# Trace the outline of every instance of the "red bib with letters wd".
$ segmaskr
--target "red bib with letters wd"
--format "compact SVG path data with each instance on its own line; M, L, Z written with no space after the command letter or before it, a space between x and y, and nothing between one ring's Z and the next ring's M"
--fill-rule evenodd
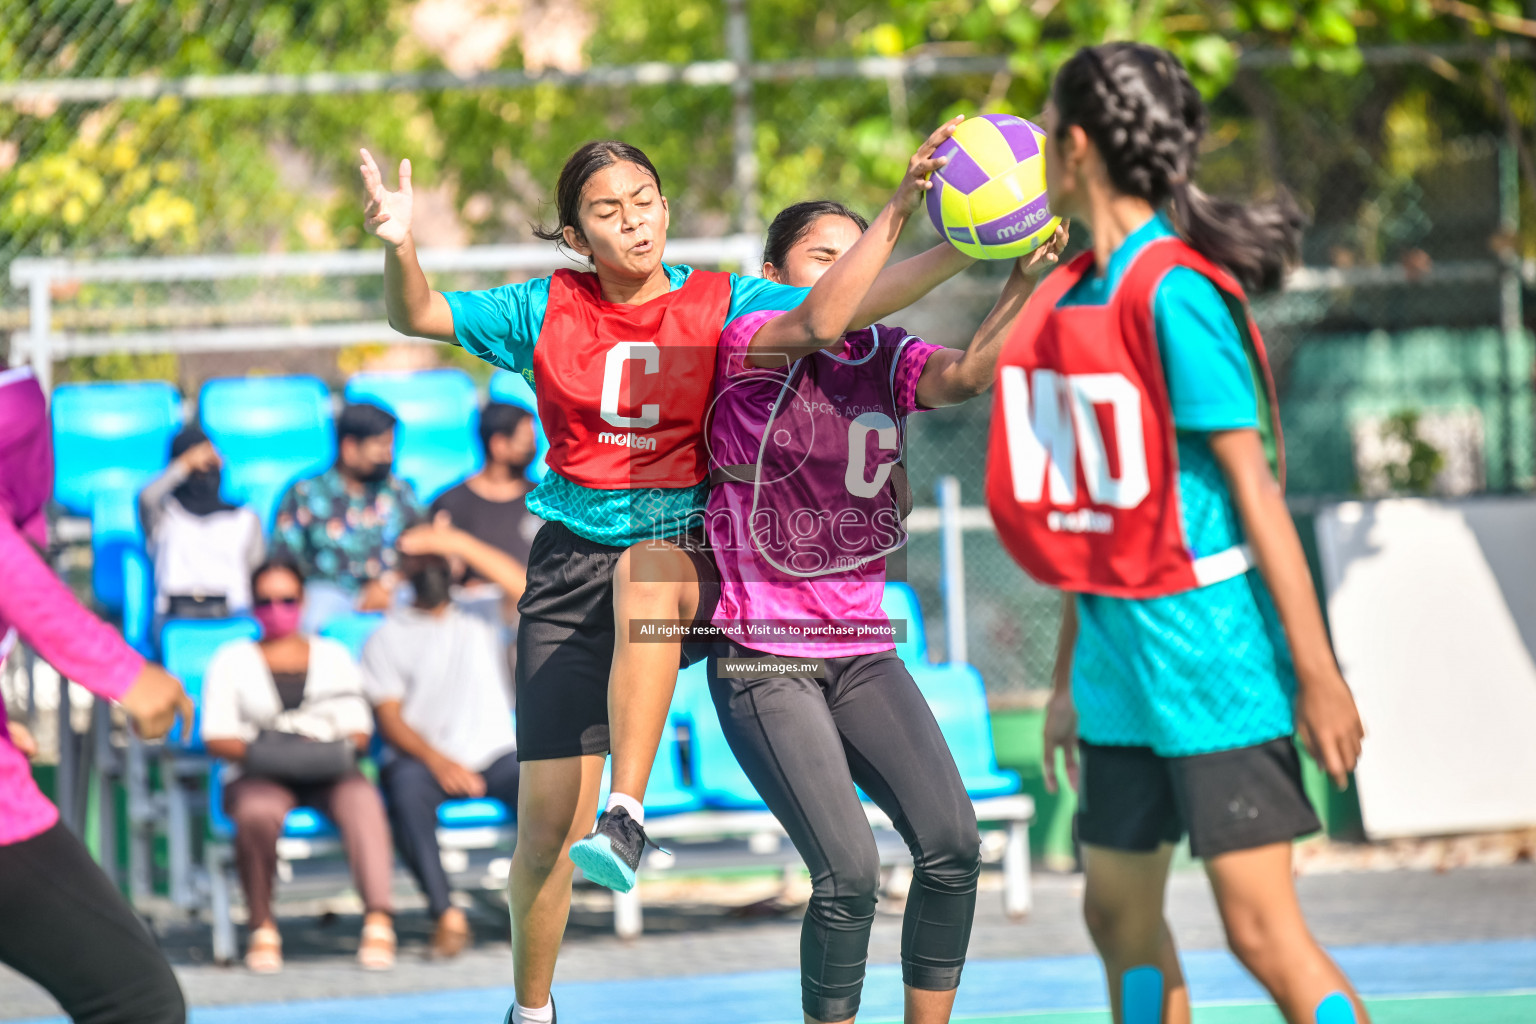
M681 287L637 306L604 301L596 274L561 269L552 274L547 308L533 359L539 417L549 440L548 465L562 477L587 487L606 489L675 488L695 486L706 478L708 461L702 430L713 382L716 350L732 294L729 273L694 270Z
M1283 484L1283 454L1274 389L1263 343L1238 282L1178 238L1164 238L1150 243L1136 255L1107 305L1058 307L1058 302L1094 268L1094 253L1086 252L1045 279L1027 305L1000 358L991 427L987 481L987 502L1005 548L1037 581L1066 590L1124 598L1147 598L1179 593L1241 574L1253 564L1245 546L1196 558L1184 535L1179 502L1175 427L1156 336L1154 302L1157 285L1174 266L1189 267L1209 279L1223 297L1266 386L1260 400L1273 426L1274 462Z

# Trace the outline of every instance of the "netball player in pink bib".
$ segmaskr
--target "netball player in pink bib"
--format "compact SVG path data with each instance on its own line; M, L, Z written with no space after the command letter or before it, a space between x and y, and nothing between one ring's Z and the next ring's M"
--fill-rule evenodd
M1066 237L1062 231L1051 245L1015 266L997 303L965 350L944 348L882 324L850 332L828 348L790 360L751 349L753 336L783 312L760 310L733 322L720 337L708 430L712 489L704 519L719 575L714 624L729 638L708 666L712 697L734 754L811 869L814 889L802 936L802 1005L807 1021L849 1021L858 1010L877 889L880 859L857 791L860 787L891 817L913 852L914 878L906 909L902 954L909 1024L947 1021L965 958L979 869L979 835L971 804L934 716L899 657L882 606L886 556L906 542L902 521L911 505L901 463L906 417L914 411L964 402L989 388L1000 342L1032 289L1032 274L1052 264ZM837 202L802 202L779 213L768 232L763 271L769 280L808 288L860 238L865 221ZM658 678L614 677L609 687L669 691L676 672L664 666ZM631 581L622 575L616 579L616 608ZM826 667L822 673L800 667L807 658ZM686 585L651 581L652 591Z
M0 961L46 988L76 1024L184 1024L185 1002L173 973L148 930L38 788L27 762L37 752L29 734L12 726L0 702ZM65 677L122 706L143 738L164 736L179 716L185 729L192 721L193 707L178 681L131 649L118 632L81 606L39 553L47 545L46 504L53 489L54 461L46 397L29 367L0 371L0 581L0 665L21 640Z

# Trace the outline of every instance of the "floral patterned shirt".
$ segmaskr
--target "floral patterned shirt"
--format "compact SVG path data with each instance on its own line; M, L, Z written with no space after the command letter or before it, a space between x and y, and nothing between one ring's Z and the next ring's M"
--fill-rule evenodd
M392 474L379 483L364 483L359 491L350 491L340 470L334 466L321 475L294 483L280 500L273 532L272 554L286 554L295 559L308 579L325 580L353 592L394 566L398 558L395 543L401 533L425 519L427 514L410 485Z

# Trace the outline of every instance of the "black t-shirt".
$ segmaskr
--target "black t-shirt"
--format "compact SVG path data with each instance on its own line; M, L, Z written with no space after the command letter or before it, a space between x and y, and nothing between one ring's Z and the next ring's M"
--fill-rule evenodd
M273 672L272 677L284 711L296 710L302 704L307 678L307 670L298 672Z
M503 551L523 565L527 565L532 541L543 520L528 511L523 497L504 502L488 500L474 493L466 483L461 483L440 495L433 503L431 511L434 517L440 511L447 511L454 526ZM468 580L483 580L482 576L470 569L466 575Z

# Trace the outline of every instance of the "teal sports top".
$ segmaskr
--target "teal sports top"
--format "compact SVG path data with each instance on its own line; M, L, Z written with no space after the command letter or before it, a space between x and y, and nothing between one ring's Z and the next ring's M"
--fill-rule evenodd
M707 483L684 488L604 489L583 486L552 471L525 499L528 510L544 519L562 522L576 534L598 543L624 547L655 537L678 533L704 509L708 493ZM536 391L537 385L533 369L533 351L541 335L550 289L549 276L486 290L444 293L453 315L456 342L467 351L492 364L522 375ZM723 329L739 318L759 310L792 310L810 290L732 273L730 277L731 297ZM666 265L672 291L680 288L692 273L692 267Z
M1257 568L1231 579L1174 595L1144 600L1078 594L1079 632L1074 653L1073 688L1081 738L1094 744L1149 747L1161 756L1186 756L1260 744L1294 732L1293 708L1296 685L1290 651L1269 594ZM1184 532L1194 558L1217 553L1243 542L1241 523L1226 482L1207 442L1210 431L1259 428L1258 379L1232 316L1216 287L1196 270L1176 266L1161 280L1154 295L1154 322L1177 435L1179 504ZM1058 306L1106 304L1137 253L1150 242L1175 234L1165 214L1159 213L1129 236L1110 258L1105 275L1089 275L1063 297Z

